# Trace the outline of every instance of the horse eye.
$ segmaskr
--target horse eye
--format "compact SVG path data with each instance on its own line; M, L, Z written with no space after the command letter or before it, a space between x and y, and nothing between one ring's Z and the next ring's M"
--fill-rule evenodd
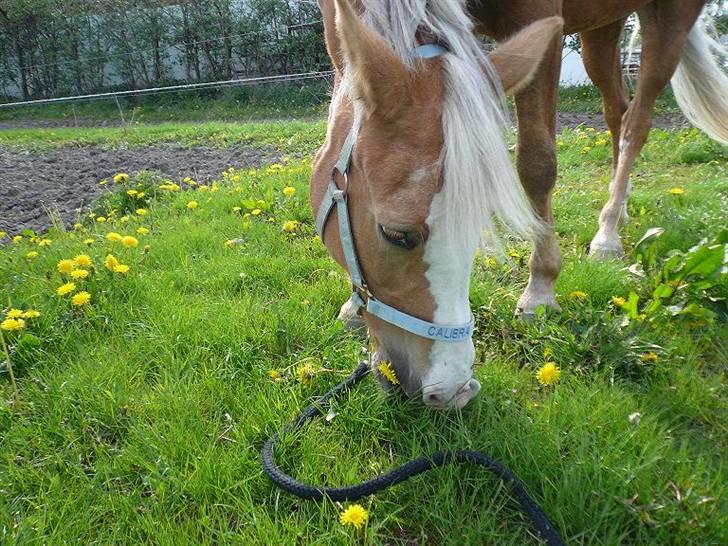
M408 250L415 248L421 240L420 236L414 232L407 232L394 229L381 225L379 227L381 234L386 241L391 244Z

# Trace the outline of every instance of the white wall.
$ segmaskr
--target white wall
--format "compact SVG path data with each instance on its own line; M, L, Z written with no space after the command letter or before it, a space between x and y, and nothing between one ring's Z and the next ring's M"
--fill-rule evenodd
M589 79L583 64L580 54L568 48L564 48L562 55L562 65L560 81L562 85L576 85L588 83Z

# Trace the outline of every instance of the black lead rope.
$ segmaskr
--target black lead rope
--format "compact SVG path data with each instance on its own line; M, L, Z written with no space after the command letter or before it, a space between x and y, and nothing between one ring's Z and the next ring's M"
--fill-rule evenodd
M282 471L275 462L274 454L276 445L281 436L301 428L304 424L323 413L323 409L331 399L336 399L361 381L369 372L368 362L364 362L340 384L327 393L314 404L305 409L299 416L280 433L276 433L265 442L262 452L263 466L265 471L274 483L286 491L303 499L319 501L328 498L334 501L353 501L380 491L431 469L453 463L467 463L486 467L510 487L513 494L518 500L521 508L548 546L564 546L564 543L543 510L530 496L524 484L509 468L480 452L469 450L459 450L433 453L429 458L421 457L404 464L388 472L356 485L337 488L311 486L303 483Z

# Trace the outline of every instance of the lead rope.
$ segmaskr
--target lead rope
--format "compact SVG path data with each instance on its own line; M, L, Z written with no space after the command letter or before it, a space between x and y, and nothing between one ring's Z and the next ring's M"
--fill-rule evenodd
M315 417L323 414L324 409L332 399L336 399L349 391L370 372L369 362L362 362L343 382L332 389L307 408L291 423L285 427L281 433L276 433L265 441L262 451L262 461L265 472L275 484L284 490L305 500L321 501L327 498L333 501L354 501L366 496L371 495L431 469L453 463L468 463L485 467L507 484L519 502L521 511L527 515L534 527L548 546L564 546L564 543L540 506L531 498L523 482L507 467L483 453L470 450L463 450L436 452L429 457L420 457L359 484L338 488L314 486L300 482L280 469L275 460L275 449L280 438L299 429Z

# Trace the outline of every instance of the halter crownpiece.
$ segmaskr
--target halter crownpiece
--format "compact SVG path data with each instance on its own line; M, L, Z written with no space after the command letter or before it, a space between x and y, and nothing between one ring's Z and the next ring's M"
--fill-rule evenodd
M474 322L472 314L469 322L456 325L446 325L430 322L398 310L376 299L368 288L357 259L353 233L351 229L347 198L348 194L348 178L356 135L352 127L343 145L331 179L316 216L316 229L322 240L325 227L332 210L336 207L339 227L339 234L344 256L354 289L351 300L355 307L357 313L364 309L369 313L391 324L418 336L436 341L449 342L461 342L472 337ZM447 52L445 48L436 44L427 44L416 47L415 55L426 59L436 57ZM338 170L344 180L344 189L338 189L335 174Z

